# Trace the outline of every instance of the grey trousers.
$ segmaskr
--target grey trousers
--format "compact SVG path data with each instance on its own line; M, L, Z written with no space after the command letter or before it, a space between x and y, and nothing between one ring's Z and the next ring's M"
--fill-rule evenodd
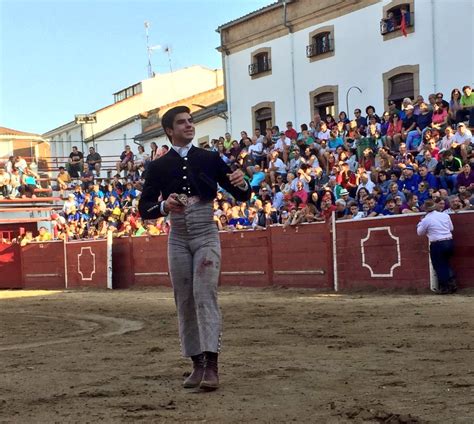
M178 317L181 346L183 356L189 357L206 351L213 352L220 352L222 322L219 308L217 291L221 260L221 254L220 241L217 227L213 219L213 207L211 202L199 202L186 207L184 213L170 213L171 227L168 244L168 260L171 280L173 287Z

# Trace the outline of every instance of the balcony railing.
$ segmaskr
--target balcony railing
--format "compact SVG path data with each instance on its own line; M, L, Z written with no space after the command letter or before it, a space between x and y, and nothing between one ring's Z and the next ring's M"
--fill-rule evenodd
M334 51L334 49L333 44L331 39L330 38L326 44L320 43L316 43L309 45L306 46L306 56L309 58L320 55L330 52Z
M248 69L249 71L249 75L252 76L265 72L266 72L271 70L271 61L269 58L267 61L259 62L254 63L250 64Z
M401 16L395 17L390 19L388 18L382 19L380 22L380 31L381 35L385 35L393 32L401 30ZM406 23L406 28L414 27L414 14L415 13L411 12L407 14L409 18Z

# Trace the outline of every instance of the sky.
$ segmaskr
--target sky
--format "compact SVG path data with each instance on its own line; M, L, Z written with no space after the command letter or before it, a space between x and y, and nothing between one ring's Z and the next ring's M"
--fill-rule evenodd
M0 0L0 126L41 134L73 120L75 114L92 112L113 102L113 93L147 78L147 55L144 22L149 21L150 45L170 46L173 70L198 64L214 69L222 67L220 52L215 49L220 43L219 34L215 31L218 26L272 3L272 0L61 0L52 1L32 0ZM157 49L152 55L153 70L157 73L169 72L168 55Z

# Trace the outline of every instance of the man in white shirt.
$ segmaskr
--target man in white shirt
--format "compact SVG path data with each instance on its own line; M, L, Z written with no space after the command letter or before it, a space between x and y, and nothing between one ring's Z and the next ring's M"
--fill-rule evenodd
M273 150L278 152L279 154L282 158L284 162L287 162L288 158L289 149L291 145L291 140L287 137L286 136L284 132L280 132L280 137L276 143L274 148Z
M375 186L375 185L370 179L367 173L366 174L365 172L360 175L360 184L358 185L357 192L362 188L364 188L371 194Z
M472 152L473 142L472 137L472 133L466 128L465 124L461 122L457 126L457 130L453 137L452 147L459 147L460 152L463 162L466 162L469 154Z
M275 184L276 180L276 174L281 175L285 178L287 173L287 169L285 163L278 157L279 155L278 151L273 151L270 155L270 160L268 168L272 184Z
M457 126L457 130L453 137L453 143L460 144L468 144L472 143L472 136L471 132L467 129L464 123L459 123Z
M443 213L436 210L436 205L433 200L429 199L424 202L424 207L426 214L417 225L417 233L419 236L426 235L430 242L430 257L438 279L438 294L450 294L455 292L457 288L453 270L451 269L449 261L453 253L453 241L452 237L453 225L449 214Z
M253 136L251 140L252 144L248 147L248 151L250 155L259 166L264 158L263 147L263 143L259 142L257 136Z
M262 144L264 141L264 135L261 134L261 130L258 128L256 129L255 130L255 135L257 142L257 143Z
M296 174L298 170L301 166L303 162L302 158L301 157L299 149L295 149L293 153L293 156L289 163L289 172L291 172L294 174Z
M326 123L325 122L321 122L320 126L320 130L317 134L317 139L319 143L323 140L327 141L329 139L330 135L330 131L327 127Z

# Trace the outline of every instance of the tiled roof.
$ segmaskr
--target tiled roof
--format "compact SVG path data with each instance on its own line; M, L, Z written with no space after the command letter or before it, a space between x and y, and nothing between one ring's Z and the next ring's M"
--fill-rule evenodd
M277 0L277 1L261 8L240 17L223 24L218 27L216 31L219 32L223 29L227 27L231 26L239 22L244 21L254 16L256 16L260 14L270 10L278 6L280 5L278 4L283 4L283 0Z
M38 134L20 131L17 130L4 127L0 127L0 136L10 135L11 136L33 136L42 137Z

